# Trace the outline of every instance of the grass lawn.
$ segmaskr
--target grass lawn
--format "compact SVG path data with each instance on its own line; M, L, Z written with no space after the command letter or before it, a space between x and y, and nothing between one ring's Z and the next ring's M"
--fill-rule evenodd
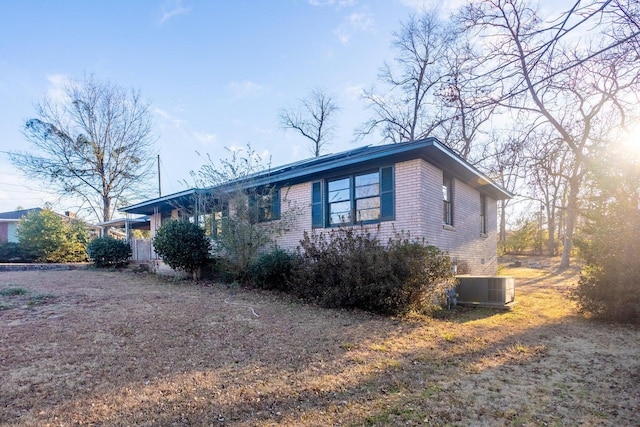
M0 272L0 426L144 425L181 426L409 426L413 425L496 426L638 425L640 404L640 327L591 322L578 316L567 294L577 281L576 272L555 275L553 265L540 268L505 268L500 274L516 276L516 306L510 311L483 309L458 309L436 320L417 316L392 320L359 312L328 310L302 304L279 295L214 284L180 281L143 274L88 270L13 272Z

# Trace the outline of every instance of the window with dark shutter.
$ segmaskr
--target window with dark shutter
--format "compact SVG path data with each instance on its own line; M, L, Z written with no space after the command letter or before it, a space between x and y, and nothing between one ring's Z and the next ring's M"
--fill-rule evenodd
M249 208L251 213L252 221L262 222L266 222L280 219L280 189L272 188L261 192L257 192L250 195L249 200Z
M389 220L393 220L395 215L394 198L394 189L393 166L342 177L326 181L326 201L322 200L321 182L313 183L312 221L314 227L322 227L326 225L333 226L371 223ZM326 205L326 220L322 210ZM322 218L321 222L316 218Z

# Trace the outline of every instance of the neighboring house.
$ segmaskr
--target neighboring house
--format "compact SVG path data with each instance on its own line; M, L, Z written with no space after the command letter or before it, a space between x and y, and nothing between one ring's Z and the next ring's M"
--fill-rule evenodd
M0 243L18 243L17 232L17 226L20 219L30 213L42 211L42 208L32 208L0 213Z
M321 156L290 164L253 175L247 182L252 188L275 188L269 194L254 201L258 206L258 222L278 221L292 205L301 212L283 234L275 239L277 246L290 249L297 247L304 231L326 231L334 227L349 226L366 227L383 242L399 231L409 232L412 238L421 238L450 254L457 263L473 274L495 274L497 269L497 200L508 199L511 195L433 137L418 141L376 146L368 146L340 153ZM210 234L216 232L216 221L227 213L229 209L220 202L208 208L198 208L203 197L211 193L211 189L192 189L139 203L120 210L128 214L151 215L151 235L167 219L189 216L201 224L208 224Z
M41 212L43 208L32 208L30 209L26 209L0 213L0 243L12 242L16 243L18 242L17 233L17 229L19 221L28 214L33 213ZM100 229L90 224L86 223L85 224L90 237L95 237L99 235ZM65 220L76 219L76 215L71 212L67 211L64 215L57 214Z

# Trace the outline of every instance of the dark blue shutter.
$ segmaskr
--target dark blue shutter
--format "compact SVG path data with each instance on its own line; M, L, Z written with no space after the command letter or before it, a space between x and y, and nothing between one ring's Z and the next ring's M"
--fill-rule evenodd
M323 211L322 188L322 181L312 182L312 202L311 206L312 214L312 228L324 228Z
M280 199L280 189L274 189L272 192L271 204L272 218L273 220L277 220L280 219L281 200Z
M380 169L380 184L381 220L395 220L394 197L394 191L393 166L385 167Z

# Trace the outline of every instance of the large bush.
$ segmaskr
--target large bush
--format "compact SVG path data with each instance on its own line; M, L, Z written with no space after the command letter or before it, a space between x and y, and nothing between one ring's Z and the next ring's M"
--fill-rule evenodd
M412 310L425 310L440 299L444 290L454 284L451 259L436 248L417 241L410 240L407 236L399 235L391 239L384 245L367 231L353 228L341 228L325 233L305 234L300 247L300 258L293 269L290 286L294 294L327 307L357 308L383 314L402 314Z
M252 284L263 289L270 289L284 291L290 291L290 282L293 268L298 259L297 255L279 248L276 248L259 256L257 260L253 262L249 265L249 278Z
M185 271L197 275L200 270L208 261L211 244L203 229L197 225L186 220L175 220L166 222L157 230L156 235L153 240L153 245L156 253L162 257L163 261L173 269Z
M38 261L47 262L82 262L88 260L86 249L88 234L83 224L76 220L68 220L48 209L37 212L31 212L19 221L17 231L18 240L24 250L35 255Z
M575 294L579 311L594 317L629 322L640 322L640 265L638 261L640 252L640 164L624 157L605 163L595 176L598 191L595 197L589 200L589 209L586 216L587 222L581 229L582 239L576 243L585 262ZM603 160L616 153L611 151L603 154Z
M99 268L106 267L120 267L128 264L131 253L131 247L126 241L120 240L110 237L101 237L95 239L89 243L87 250L89 257L93 262L95 266Z
M6 243L0 243L0 262L3 263L12 263L10 262L25 263L33 262L38 258L38 254L28 250L22 245L18 243L14 242L10 242Z

